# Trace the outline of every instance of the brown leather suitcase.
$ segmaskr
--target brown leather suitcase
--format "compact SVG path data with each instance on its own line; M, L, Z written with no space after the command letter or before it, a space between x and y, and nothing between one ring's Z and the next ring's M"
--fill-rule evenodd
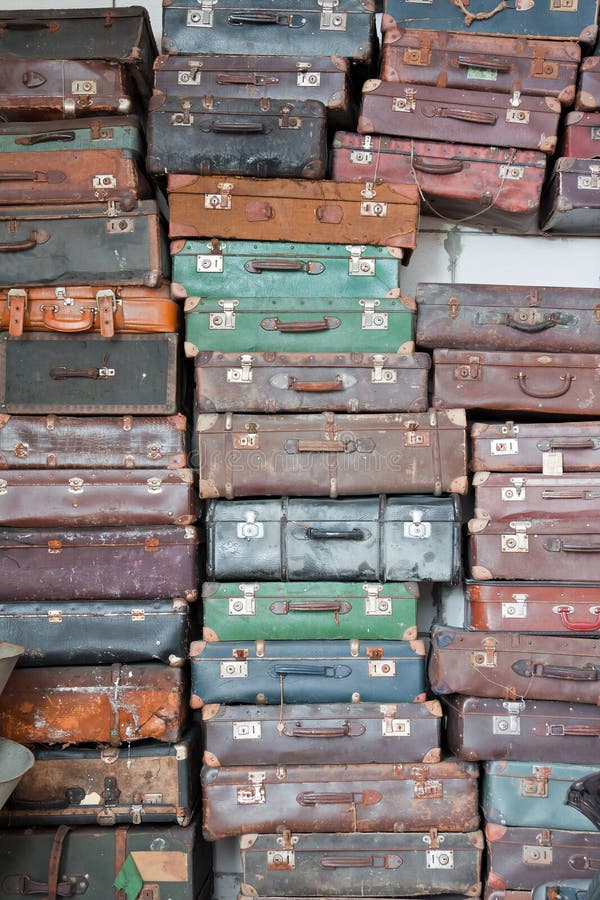
M364 82L358 126L359 133L378 133L425 140L439 139L441 131L446 141L541 151L551 155L556 147L561 105L557 98L475 90L465 90L425 85L410 85L371 79Z
M289 495L294 496L337 496L403 492L410 493L428 492L439 496L443 491L464 494L468 492L466 468L466 419L463 410L448 410L447 413L377 414L350 415L329 413L301 415L290 414L266 416L204 413L198 416L196 426L199 450L199 489L201 498Z
M180 740L187 715L185 671L181 669L159 664L123 665L117 663L110 666L84 666L19 669L13 672L0 698L0 714L4 736L20 743L60 744L105 743L114 746L150 738L168 742Z
M523 581L476 581L466 580L465 585L465 617L467 627L478 630L518 631L567 634L574 633L588 633L594 636L600 636L600 587L596 584L565 583L550 581L531 582Z
M320 243L365 244L389 246L404 250L402 262L406 264L415 245L419 213L419 199L417 186L408 184L339 184L329 181L313 181L298 179L263 179L232 176L225 181L217 176L169 175L168 182L170 209L169 234L171 238L199 237L218 234L220 238L234 238L256 240L258 234L263 241L286 241Z
M486 521L508 523L516 519L551 519L558 524L559 520L577 521L588 527L597 510L600 497L600 474L565 473L555 476L524 473L492 473L482 471L474 474L473 481L475 500L475 517L483 525Z
M194 474L191 469L164 470L110 469L91 470L46 468L38 470L5 470L0 478L0 524L24 528L109 526L189 525L196 521L198 509L195 495Z
M427 408L427 391L430 356L425 353L396 354L340 353L281 353L271 352L246 354L205 351L195 356L195 405L198 412L308 412L327 411L344 413L401 412L424 412Z
M469 408L592 416L600 414L600 393L596 390L597 374L600 363L600 355L580 353L537 354L533 352L471 351L463 350L437 349L433 351L434 373L432 406L438 409L460 406Z
M600 668L599 663L600 641L594 638L539 635L495 631L477 632L437 625L433 625L428 670L431 689L438 695L459 694L513 701L522 698L548 700L559 700L600 705Z
M428 31L399 28L392 28L384 31L380 75L384 81L422 84L443 87L511 93L518 92L530 95L556 97L564 107L572 106L575 96L575 88L581 53L579 45L573 42L535 40L525 37L499 37L441 31Z
M596 236L600 234L600 164L596 159L561 157L554 161L554 167L544 191L540 216L540 227L542 231L559 234L569 235Z
M417 312L417 343L424 348L446 348L471 350L519 350L590 353L600 351L600 321L597 315L599 292L595 289L564 287L524 287L508 285L491 285L419 283L416 290Z
M587 57L582 60L579 72L579 79L575 101L575 109L590 112L596 111L600 110L600 55L597 50L594 55Z
M418 183L421 196L421 210L423 214L432 214L458 221L464 220L475 226L496 227L512 232L523 233L537 227L541 194L546 170L546 155L538 151L488 147L439 141L425 141L379 135L367 135L339 132L334 137L330 156L333 181L361 182L371 181Z
M475 830L479 824L478 801L478 769L476 764L448 759L442 762L430 764L401 763L366 765L264 765L259 772L245 766L213 768L204 766L201 774L203 805L203 836L209 840L256 832L272 833L283 829L307 833L414 832L436 828L451 832Z
M0 330L7 330L11 337L20 337L23 331L53 331L65 333L98 332L104 337L110 338L116 333L130 333L177 332L181 323L179 304L170 299L170 288L167 283L155 288L128 286L62 286L0 289Z
M539 472L549 475L559 475L563 472L589 472L600 471L600 422L548 422L520 423L509 421L503 423L492 423L474 422L471 427L471 443L470 466L473 471Z
M559 150L561 156L566 157L584 159L591 159L600 157L600 111L585 112L580 110L567 113L564 119L561 143Z

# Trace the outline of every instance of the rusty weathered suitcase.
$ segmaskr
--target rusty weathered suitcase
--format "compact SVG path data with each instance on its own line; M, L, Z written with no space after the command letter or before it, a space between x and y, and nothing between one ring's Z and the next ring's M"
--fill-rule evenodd
M600 111L589 112L573 111L565 115L561 142L559 151L562 157L567 157L583 159L593 159L600 156Z
M564 107L569 107L573 104L581 50L577 43L571 42L532 40L525 37L506 38L465 33L455 34L443 30L437 31L414 30L410 28L391 28L384 31L380 72L382 80L463 89L512 93L516 91L524 94L556 97Z
M475 632L433 625L429 675L431 688L436 694L443 695L454 693L514 701L526 695L530 699L553 700L568 700L572 702L597 704L600 697L598 656L600 641L592 638L520 634L505 632Z
M402 260L405 264L415 246L419 212L418 188L413 184L373 184L359 185L297 179L263 179L232 176L225 182L217 176L169 175L168 180L170 211L169 234L171 238L193 238L216 234L221 238L235 238L246 240L277 241L380 245L404 250Z
M446 348L472 350L525 350L538 351L592 353L600 351L600 322L596 313L599 295L596 289L561 287L523 287L508 285L489 285L418 283L416 290L417 312L417 343L424 348Z
M600 471L600 422L550 422L518 423L508 421L502 424L477 422L471 426L471 442L470 467L476 471L539 472L549 475L560 475L563 471L572 472Z
M592 416L600 414L600 395L596 390L597 371L600 364L600 355L589 353L567 353L541 354L519 351L478 351L438 349L433 351L434 375L432 406L438 409L457 407L519 411L530 413L551 413Z
M600 710L594 705L553 700L539 701L527 699L508 700L451 695L443 698L447 746L451 753L460 758L471 760L509 759L540 760L551 762L568 762L575 760L582 764L596 765L598 760L598 740L600 736Z
M195 356L195 407L200 413L217 412L312 412L327 411L345 413L397 412L402 411L419 413L427 411L427 389L430 358L426 353L303 353L223 353L215 351L204 351Z
M540 200L546 169L547 156L539 151L510 149L376 135L339 132L334 135L331 156L331 168L333 181L363 182L368 179L395 182L417 182L420 190L422 212L456 220L467 219L470 225L501 228L512 232L521 233L537 228Z
M565 473L555 476L521 473L515 475L508 473L477 472L473 477L475 501L475 519L484 520L477 524L483 528L485 521L509 523L514 520L551 518L559 529L558 520L565 520L571 523L577 521L589 527L600 498L600 474Z
M600 162L595 159L562 157L555 160L553 170L545 190L540 217L540 227L542 231L560 234L587 235L594 236L600 234Z
M479 581L465 580L465 616L467 626L476 630L493 630L562 633L588 633L600 635L600 587L595 584L564 583L551 581L532 582L506 581Z
M556 147L561 105L556 97L541 97L513 92L491 92L389 82L371 78L364 83L358 126L359 133L379 133L423 140L437 140L442 132L446 141L535 150L552 155Z
M202 498L288 495L297 496L330 496L429 492L439 497L442 491L466 494L469 488L466 467L466 418L462 409L439 413L337 415L333 413L293 414L262 416L226 413L201 413L196 420L199 454L199 491ZM0 522L2 506L0 497Z
M143 599L182 597L190 602L197 598L200 535L194 526L158 526L141 528L131 526L127 528L51 529L0 528L0 600L86 600L130 598Z
M596 111L600 110L600 54L597 48L594 54L583 59L580 66L576 97L575 98L575 109L590 112Z
M105 743L115 746L148 738L171 742L180 740L187 715L185 669L156 663L129 665L116 663L110 666L77 666L15 669L0 698L0 712L4 736L21 743L60 744Z
M150 469L161 466L169 470L187 466L187 419L181 414L165 417L134 416L130 415L119 416L71 417L50 414L46 416L12 416L4 414L0 416L0 469L81 468L85 469L120 468Z
M245 766L283 764L299 765L304 763L327 765L333 760L338 764L411 762L418 763L436 763L440 761L440 734L442 710L438 700L417 703L400 703L382 704L368 703L301 705L284 705L282 709L267 706L223 705L205 705L202 712L205 746L203 761L208 766Z
M259 772L247 767L204 767L201 774L203 806L203 835L209 840L256 832L269 834L281 829L304 833L405 832L426 831L431 828L447 831L473 831L479 826L478 799L478 768L476 764L449 759L431 764L402 763L366 765L319 764L263 766ZM582 815L574 815L591 825Z

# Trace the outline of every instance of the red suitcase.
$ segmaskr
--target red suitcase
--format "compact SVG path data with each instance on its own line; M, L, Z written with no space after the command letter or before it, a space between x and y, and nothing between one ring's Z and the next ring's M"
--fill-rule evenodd
M600 474L589 474L569 473L553 476L524 473L493 473L480 471L473 476L475 500L475 518L485 521L501 522L508 524L514 520L550 518L554 521L564 520L589 524L597 511L600 498Z
M560 150L561 156L569 158L591 159L600 157L600 112L592 112L574 111L565 115L562 139Z
M471 470L476 471L538 472L550 475L559 475L563 472L589 472L600 471L600 422L551 422L519 423L508 421L504 423L490 423L474 422L471 427Z
M600 636L600 584L563 583L552 581L529 582L523 581L479 581L465 580L465 622L467 627L483 631L537 632L570 634L575 633L588 633L594 636Z

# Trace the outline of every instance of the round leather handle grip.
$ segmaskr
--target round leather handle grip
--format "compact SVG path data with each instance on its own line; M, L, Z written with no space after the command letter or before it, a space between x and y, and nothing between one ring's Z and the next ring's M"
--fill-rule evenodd
M38 235L37 231L33 230L30 233L29 239L13 243L0 243L0 252L4 252L8 253L15 252L23 252L35 248L38 244Z
M590 632L600 630L600 607L593 607L589 610L595 615L595 619L591 622L584 622L570 621L569 618L572 608L567 606L554 606L552 612L559 615L562 623L569 630L580 632Z
M362 541L366 539L367 535L363 530L355 528L348 531L331 531L318 529L310 527L306 529L306 535L309 540L333 540L356 541Z
M67 333L86 331L93 327L95 314L93 309L87 307L81 311L81 317L78 319L60 319L55 314L58 308L55 306L45 306L43 310L43 322L45 327L50 330Z
M552 316L550 316L537 323L528 323L516 321L512 318L508 318L500 324L525 333L536 333L544 331L555 326L560 323Z
M312 392L319 393L323 392L340 391L344 389L344 383L339 375L335 381L323 382L301 382L292 377L290 383L289 388L294 391L299 392Z
M523 372L519 372L514 377L517 381L521 390L528 396L539 399L553 399L564 395L569 391L571 384L576 378L569 373L565 373L559 377L564 386L553 391L543 392L535 391L527 387L527 374Z
M507 61L494 57L490 57L474 55L472 56L459 55L457 61L459 67L476 68L504 73L510 71L511 66Z
M244 12L228 15L227 20L228 24L241 26L246 25L271 26L271 25L295 28L301 27L306 24L306 19L302 16L291 14L284 14L252 12Z
M464 170L464 163L459 160L455 160L444 163L437 164L426 162L420 157L415 157L412 163L415 170L428 174L439 175L445 175L458 173Z

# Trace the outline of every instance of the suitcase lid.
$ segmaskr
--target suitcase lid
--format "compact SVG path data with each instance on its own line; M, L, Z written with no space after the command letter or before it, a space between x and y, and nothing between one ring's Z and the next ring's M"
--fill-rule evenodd
M61 621L76 618L95 620L99 618L117 619L121 617L131 618L136 615L147 617L181 616L186 617L189 613L188 602L183 598L151 600L121 598L117 600L74 600L58 601L58 609L56 601L9 601L0 603L0 618L14 616L18 616L26 620L43 619L47 620L50 613L54 611L59 612Z
M333 719L372 719L379 721L386 717L401 717L415 719L441 718L442 708L439 700L430 700L418 703L411 702L384 704L370 702L323 704L284 704L280 706L266 705L257 706L251 705L207 704L201 709L202 723L211 722L215 724L222 722L229 724L236 721L279 722L286 719L324 721L329 722Z
M516 552L520 543L527 546L530 538L547 537L542 543L544 550L557 553L562 550L581 553L590 552L600 553L600 521L592 519L588 531L581 517L576 518L551 518L550 510L547 518L528 516L516 516L512 521L494 520L486 516L478 517L475 509L476 516L467 522L470 536L484 535L500 537L504 553L504 539L507 539L508 551ZM561 562L548 556L548 564Z
M311 14L321 16L321 7L317 0L273 0L267 5L263 5L259 2L251 5L252 15L261 12L269 14L278 11L285 13L294 13ZM361 14L375 14L375 0L340 0L336 8L336 13ZM224 13L249 13L247 0L219 0L219 12ZM197 9L197 0L163 0L164 7L171 9Z
M17 290L26 294L26 300L51 300L59 301L64 304L71 300L76 301L88 301L97 302L99 293L104 296L113 292L116 305L123 302L140 301L158 303L171 301L169 282L164 282L155 288L133 285L108 285L80 286L74 285L43 287L26 287L19 285L15 285L11 288L0 288L0 303L11 302L11 291Z
M137 201L137 206L125 212L115 212L109 211L108 203L72 204L57 205L0 207L0 222L9 222L13 220L24 221L44 221L52 219L85 218L95 218L124 220L122 218L158 216L158 207L155 201L147 200ZM39 237L37 243L43 243Z
M150 552L158 550L162 547L196 545L200 542L200 532L195 526L173 526L139 527L131 526L126 528L116 527L107 527L68 529L38 529L0 528L0 550L24 550L41 549L58 553L65 549L92 548L138 547Z
M576 42L564 40L547 40L524 37L492 36L480 34L456 33L445 31L429 31L406 28L392 27L383 32L383 49L395 46L428 51L463 52L476 56L483 57L481 68L493 70L496 59L501 65L504 61L501 57L509 57L545 61L544 60L578 64L581 58L581 49ZM477 68L478 61L466 59L461 65ZM420 58L416 64L426 64Z
M475 716L483 716L488 717L508 714L531 717L552 725L574 720L579 721L583 718L589 720L600 720L600 709L592 704L555 700L546 700L520 699L513 701L508 701L497 698L483 698L454 694L440 697L443 706L452 708L460 717ZM544 723L544 735L547 727ZM591 738L598 737L592 733Z
M311 664L320 659L346 660L369 659L411 660L425 658L425 646L422 640L405 641L399 640L356 640L331 639L325 640L237 641L207 642L203 640L193 641L190 646L190 660L210 659L219 660L240 659L263 660L267 663L271 661L294 659L301 660L309 671ZM272 671L273 677L280 678L282 673Z
M187 675L183 669L158 663L130 664L117 664L98 666L55 666L40 668L18 668L13 671L9 685L9 690L5 690L3 700L14 694L29 694L32 700L37 695L46 695L55 690L77 692L81 688L100 693L114 690L117 683L120 689L128 689L171 692L174 685L182 694Z
M284 599L288 600L293 598L334 600L338 598L363 600L371 594L384 594L391 597L402 599L412 598L419 599L419 585L415 582L404 582L400 583L388 582L384 585L379 583L347 582L260 582L244 586L252 591L253 595L264 601ZM236 582L219 583L205 582L202 587L202 595L203 599L216 598L221 602L240 594L240 585Z
M408 370L429 370L431 366L431 359L428 353L395 354L337 353L304 354L300 353L279 353L271 352L246 354L232 353L222 353L215 351L200 351L194 360L196 368L221 368L238 367L244 363L248 364L252 369L265 368L272 370L284 367L296 368L305 370L329 368L373 369L374 365L384 364L386 368Z
M564 782L566 786L579 779L598 772L598 767L567 763L557 763L535 762L512 760L498 760L494 761L483 761L483 772L486 777L503 778L526 778L530 780L547 779L553 782Z
M5 151L33 152L57 150L128 149L142 156L145 151L140 120L135 116L103 117L42 122L12 122L0 124L0 151Z
M254 516L254 522L279 523L283 520L292 528L308 529L310 522L320 527L327 523L341 523L345 525L344 531L349 531L348 523L372 523L413 522L415 510L422 514L422 521L453 522L458 520L460 506L458 495L437 498L430 495L414 495L406 496L390 496L346 498L335 500L320 498L285 498L272 500L238 501L209 500L206 506L206 525L221 523L235 523L248 521L248 514Z
M582 310L594 315L600 296L598 289L584 288L496 285L422 283L417 284L415 295L418 310L428 307L436 307L444 309L448 318L458 319L463 308L493 308L512 317L518 326L521 319L526 325L530 319L546 319L544 311L549 309L558 310L557 319L548 318L548 328L555 324L568 324L560 319L560 311L568 309ZM494 324L493 320L489 320L486 324Z
M231 55L204 53L196 53L191 56L184 56L172 54L158 56L154 63L155 73L166 72L192 73L191 77L180 80L181 84L195 84L193 73L212 72L210 73L231 72L239 74L246 72L255 74L268 73L301 73L305 72L334 73L340 72L347 74L349 70L349 60L340 56L282 56ZM234 79L231 84L237 84Z
M595 370L600 367L600 354L571 353L545 354L528 351L473 351L442 349L434 349L433 354L433 366L440 365L470 366L477 365L484 367L530 368L537 370L542 376L545 369L558 370L565 372L571 369ZM558 429L556 424L548 423L550 431Z
M267 784L289 784L347 782L358 784L366 782L379 782L379 787L384 788L386 783L403 781L412 782L427 779L448 781L455 780L462 782L474 781L478 779L479 771L478 764L449 758L441 762L424 764L407 763L359 764L334 764L322 765L318 764L302 765L286 764L281 766L271 765L259 766ZM246 767L236 766L212 767L204 764L201 770L201 782L204 787L247 784L251 779L253 772ZM575 767L582 769L582 775L590 772L588 767ZM461 789L468 790L466 785Z
M555 97L541 97L533 95L524 95L519 92L505 93L477 90L465 90L436 86L390 82L377 79L369 79L363 83L362 91L363 101L371 95L388 98L393 101L397 98L405 102L436 103L445 108L455 105L459 107L471 109L481 109L491 115L490 110L514 110L555 115L557 123L562 109L560 102ZM495 124L491 121L485 124Z
M475 422L471 424L470 435L473 440L516 438L539 439L538 449L542 451L569 449L560 444L565 440L579 441L583 438L589 445L589 449L600 449L600 422L588 422L583 420L579 422L541 422L525 423L509 421L502 423ZM580 448L579 442L574 448ZM552 446L555 441L557 446ZM593 442L597 437L597 443Z
M587 178L591 183L583 185L578 185L578 187L590 187L590 202L594 201L599 202L595 192L600 191L600 164L596 158L584 158L562 157L557 159L554 164L554 168L551 175L551 179L557 179L564 175L581 175Z
M76 491L94 487L110 489L127 489L146 485L149 493L158 492L172 485L184 484L191 486L194 482L194 471L190 469L118 469L114 468L93 470L69 469L44 468L46 469L17 469L3 470L0 482L2 486L2 495L10 495L11 491L30 487L38 489L63 488L67 492L75 486Z
M342 260L348 264L349 270L353 260L357 261L358 272L348 272L359 277L373 274L368 266L368 272L360 271L361 260L365 265L371 261L401 261L402 252L393 247L368 245L325 244L230 240L221 243L217 238L206 242L198 240L182 240L173 242L171 249L173 255L194 258L201 254L203 260L214 255L219 261L220 271L225 271L229 261L238 261L249 272L260 277L261 271L260 263L266 260L286 260L290 258L294 261L301 259L308 274L320 274L318 263L322 260ZM198 261L198 271L201 275L205 267L210 274L211 266L204 267ZM278 179L269 179L267 183L278 181ZM190 176L183 176L186 183ZM254 260L258 261L258 265L252 265Z
M206 432L220 435L252 432L277 434L286 439L291 435L309 432L328 433L333 425L336 432L378 434L384 437L391 432L405 433L410 432L425 433L434 430L447 430L455 432L466 429L466 417L465 410L435 410L428 413L361 413L357 414L335 413L287 413L283 414L199 413L196 420L196 430L199 435Z
M595 668L600 652L600 639L589 637L575 637L538 634L532 635L527 633L494 631L466 631L462 628L433 624L431 631L431 646L433 651L439 655L454 652L464 655L468 667L471 651L480 648L490 648L490 652L520 654L528 658L533 655L537 658L563 656L567 658L571 656L591 660Z
M359 833L293 833L289 835L296 855L303 852L317 854L325 850L333 850L337 856L351 855L355 856L357 852L364 853L366 848L378 852L417 851L426 855L432 838L429 832L399 832L393 833L371 832L367 835ZM445 849L451 849L456 853L465 851L471 854L476 850L482 850L484 845L484 837L481 831L463 833L459 832L436 832L441 846ZM279 851L281 847L281 834L246 834L239 837L239 845L243 855L252 850L265 853L272 849ZM259 858L253 862L251 852L245 859L246 864L261 865ZM600 834L597 842L600 847ZM281 831L286 827L282 824Z
M176 122L171 124L194 125L194 116L237 116L256 117L263 119L274 117L282 119L281 127L295 127L294 122L296 118L326 120L326 109L323 103L317 100L303 100L297 99L287 100L260 98L215 97L211 96L185 97L154 91L148 109L150 113L159 114L182 115L190 119L181 123ZM286 115L289 119L289 126L285 120ZM241 127L239 133L243 135Z

